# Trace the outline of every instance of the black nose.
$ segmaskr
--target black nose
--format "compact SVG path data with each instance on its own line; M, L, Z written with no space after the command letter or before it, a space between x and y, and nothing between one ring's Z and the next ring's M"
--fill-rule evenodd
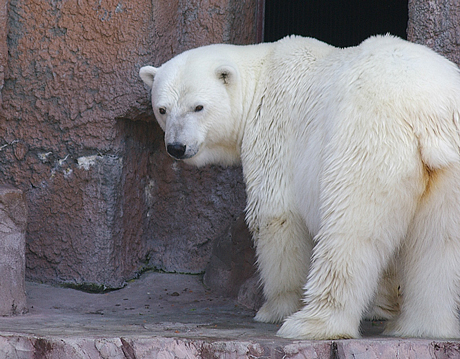
M167 152L173 157L177 159L182 159L184 156L186 149L186 145L181 144L177 143L172 143L174 144L168 144L167 147Z

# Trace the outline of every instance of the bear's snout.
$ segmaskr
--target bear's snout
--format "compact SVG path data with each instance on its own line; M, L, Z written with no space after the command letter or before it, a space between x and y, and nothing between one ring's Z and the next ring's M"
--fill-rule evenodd
M186 151L186 145L178 143L174 143L172 144L168 144L167 147L167 152L173 157L177 159L183 159Z

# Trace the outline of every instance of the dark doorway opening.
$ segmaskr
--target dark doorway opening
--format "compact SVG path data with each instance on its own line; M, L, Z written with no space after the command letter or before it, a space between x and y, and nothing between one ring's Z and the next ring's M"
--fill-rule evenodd
M408 2L404 0L290 0L283 1L276 0L265 0L264 42L275 41L287 35L295 34L304 36L313 37L339 47L351 46L356 45L371 35L390 33L405 39L408 19Z

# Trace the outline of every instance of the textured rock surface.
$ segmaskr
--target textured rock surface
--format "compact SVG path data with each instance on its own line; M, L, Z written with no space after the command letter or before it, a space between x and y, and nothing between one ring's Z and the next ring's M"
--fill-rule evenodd
M0 185L0 316L5 316L25 313L27 310L25 287L25 237L27 222L27 213L24 195L21 191L10 186Z
M255 274L255 254L252 239L244 220L244 214L243 214L223 232L221 236L216 239L210 260L205 272L204 279L204 284L223 295L232 296L237 296L240 286L248 279Z
M408 39L414 42L426 45L445 56L452 61L460 65L460 34L458 25L460 17L460 3L456 0L427 0L423 1L417 0L409 0L408 3L409 8Z
M172 161L163 150L163 134L154 121L150 107L148 92L138 77L138 69L145 64L159 65L174 55L191 47L218 42L249 43L255 40L255 1L220 0L204 4L195 0L179 1L64 1L0 0L0 180L21 189L25 194L30 212L26 249L28 278L50 282L87 283L117 288L145 267L155 267L169 271L202 272L209 259L213 240L244 207L244 191L240 169L207 168L198 170Z
M0 354L6 359L19 357L25 359L42 358L81 358L102 359L135 358L139 359L162 358L226 358L231 359L284 358L343 359L347 358L366 359L406 358L411 359L431 359L436 358L451 359L458 358L460 346L459 342L411 341L386 340L370 341L366 340L327 342L296 342L291 344L279 343L282 341L268 342L264 341L258 342L239 340L194 340L178 338L158 337L145 338L125 337L95 338L39 338L13 335L0 337Z
M2 98L1 91L4 85L4 78L5 66L7 63L8 56L7 35L7 16L8 12L7 7L7 0L0 0L0 107L2 103Z
M262 305L263 297L262 289L259 282L259 277L256 271L256 264L255 251L252 240L252 237L244 221L244 214L241 214L216 240L214 244L210 260L206 268L203 278L204 284L213 291L222 295L236 298L238 303L246 308L253 310L257 310Z

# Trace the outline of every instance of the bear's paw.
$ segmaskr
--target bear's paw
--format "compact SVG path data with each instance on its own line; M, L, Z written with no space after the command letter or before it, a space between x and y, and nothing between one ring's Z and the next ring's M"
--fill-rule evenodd
M254 319L259 322L270 323L279 323L295 312L300 309L301 305L301 297L300 293L292 292L288 292L266 301L259 310L256 315Z
M323 316L315 316L309 315L307 311L301 310L288 317L277 333L277 336L290 339L307 340L330 340L345 339L360 338L358 327L358 325L354 325L342 318L336 317L332 318Z

